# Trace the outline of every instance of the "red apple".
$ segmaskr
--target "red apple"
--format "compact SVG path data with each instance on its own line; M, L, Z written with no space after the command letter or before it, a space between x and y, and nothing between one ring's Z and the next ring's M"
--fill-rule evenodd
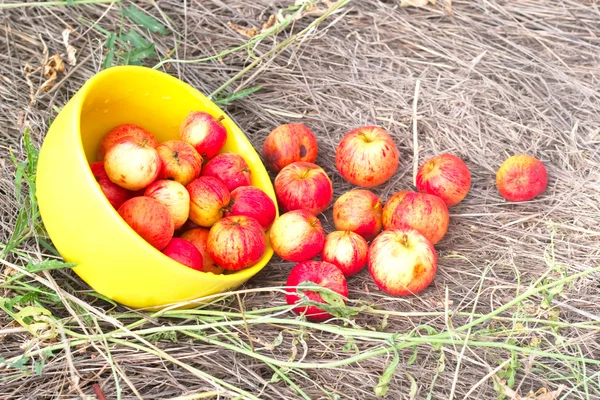
M167 206L173 219L175 229L179 229L188 219L190 207L190 200L189 193L183 185L175 181L167 180L160 180L153 183L145 190L144 195L155 199Z
M269 196L259 188L251 186L243 186L235 189L231 193L231 201L223 216L242 215L249 216L255 218L265 230L269 228L275 219L277 211L275 204Z
M201 176L186 186L190 196L190 206L189 219L195 223L203 227L210 227L222 217L225 208L230 202L230 193L223 182L217 178L205 176Z
M257 220L251 217L245 216L229 216L217 221L210 230L208 235L207 246L208 251L212 259L220 266L227 270L231 270L235 271L247 268L257 263L263 255L266 249L266 237L263 228Z
M202 255L192 243L183 239L177 238L173 238L161 252L176 261L186 266L195 270L201 271L203 263Z
M174 233L174 227L173 220L166 206L153 198L143 196L129 199L119 207L118 212L128 225L145 240L151 245L159 250L165 248L172 238Z
M205 160L215 157L222 150L227 138L227 130L221 122L224 118L224 116L219 117L218 119L207 113L198 111L199 112L192 112L185 118L180 127L180 136L181 140L191 144Z
M277 127L267 136L262 149L262 155L266 166L272 171L277 173L286 166L294 162L301 161L314 163L317 157L318 151L318 146L315 136L311 130L302 124L285 124Z
M333 219L336 230L344 231L352 231L362 236L365 240L369 241L375 238L382 228L382 200L368 190L362 189L347 191L335 201L333 208Z
M350 231L335 231L330 233L326 236L324 245L321 256L321 260L329 262L335 265L342 271L345 276L350 276L359 272L367 264L368 248L367 241L359 235Z
M383 210L382 222L385 230L404 228L411 228L420 232L429 240L434 244L443 238L447 231L449 223L449 215L447 207L443 200L436 196L424 193L401 191L391 196L388 200Z
M286 289L286 301L288 305L293 305L302 301L303 299L299 291L311 301L322 303L326 303L323 299L321 293L304 289L297 289L296 287L305 282L310 282L331 290L341 295L345 304L348 294L348 289L346 279L343 273L334 265L325 261L311 261L298 262L291 270L286 284L289 288ZM304 314L309 321L321 322L333 317L332 315L316 306L298 306L292 309L297 314Z
M269 236L271 245L276 254L285 260L298 262L308 260L316 256L322 251L325 239L325 233L318 218L306 210L296 210L285 213L275 220L270 229Z
M518 202L531 200L543 193L546 189L548 181L548 176L547 171L543 163L535 157L524 154L519 154L508 158L503 163L497 172L496 179L496 184L501 195L508 201Z
M194 228L183 233L180 238L188 241L193 244L202 256L203 262L201 272L210 272L216 274L222 274L224 270L223 268L215 264L207 250L207 242L208 238L209 230L205 228Z
M116 142L106 153L104 161L104 166L108 176L111 181L124 188L132 191L136 191L146 187L156 180L161 170L161 160L155 148L150 146L145 140L140 141L132 139L131 137L123 137Z
M324 170L316 164L305 162L294 162L281 170L275 179L274 183L277 199L282 208L288 211L303 209L308 211L316 215L324 211L330 205L333 195L333 189L331 181Z
M430 241L418 231L411 229L396 229L383 231L372 243L369 250L368 263L369 272L377 285L387 293L398 296L405 296L418 293L428 286L435 276L437 265L436 253Z
M123 124L117 126L112 129L102 138L98 147L97 156L98 160L102 161L104 158L107 151L118 141L124 137L129 137L138 142L146 142L147 146L154 148L158 145L158 142L152 134L139 126L132 124Z
M158 145L156 149L162 162L163 167L159 176L160 179L170 179L178 182L185 186L200 175L203 160L193 146L185 142L177 140L169 140Z
M218 178L224 182L228 190L232 191L238 187L251 185L251 172L249 167L243 157L238 154L230 152L226 152L216 156L205 165L202 171L202 176L212 176Z
M443 154L429 159L419 168L416 178L416 186L419 191L438 196L445 202L448 207L454 206L464 199L468 192L471 184L471 178L469 170L465 163L459 158L450 154Z
M98 183L103 193L114 208L117 209L127 200L133 197L133 193L128 190L121 187L111 181L105 171L103 161L99 161L90 164L90 168L94 177Z
M337 148L335 158L336 166L342 177L353 184L364 187L374 187L387 181L395 172L399 163L399 155L397 147L389 133L377 126L364 126L351 131L343 138Z

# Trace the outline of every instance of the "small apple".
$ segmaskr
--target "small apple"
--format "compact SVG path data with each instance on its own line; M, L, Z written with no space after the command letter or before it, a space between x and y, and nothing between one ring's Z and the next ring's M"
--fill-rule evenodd
M374 187L386 182L395 172L399 163L399 155L397 147L389 133L377 126L365 126L350 131L340 142L337 148L335 158L336 166L342 177L352 184L364 187Z
M214 157L222 150L227 138L227 130L221 122L224 118L224 116L219 117L218 119L207 113L198 111L192 112L185 118L180 127L180 139L192 145L202 157L205 161Z
M210 227L223 216L224 210L230 202L230 193L223 182L217 178L206 176L201 176L188 184L186 188L190 197L190 206L189 219L195 223L203 227Z
M532 156L524 154L520 154L507 158L497 171L496 182L500 194L508 201L518 202L531 200L540 195L546 190L548 179L548 173L543 163L538 159Z
M205 165L202 171L202 176L212 176L218 178L224 182L228 190L232 191L238 187L251 185L251 172L249 167L243 157L238 154L230 152L225 152L214 157Z
M162 167L161 160L155 148L148 145L145 140L140 141L132 139L131 137L123 137L116 142L107 152L104 161L104 166L109 179L116 184L124 188L132 191L136 191L146 187L157 179Z
M318 218L306 210L296 210L285 213L275 220L270 229L269 236L271 245L276 254L285 260L298 262L308 260L316 256L322 251L325 239L325 233Z
M443 238L447 231L449 223L449 215L447 206L441 198L430 194L405 191L401 191L391 196L388 200L383 210L382 222L385 230L404 228L411 228L420 232L429 240L434 244Z
M165 248L172 238L174 233L174 227L173 220L166 206L153 198L143 196L132 198L124 202L118 209L118 213L133 230L151 245L159 250Z
M303 283L310 282L331 290L341 295L345 304L348 296L348 289L346 279L344 275L340 269L331 263L324 261L313 261L311 260L298 263L291 270L286 284L289 288L286 289L286 301L288 305L293 305L302 302L303 298L299 291L310 300L315 302L326 303L323 299L321 293L302 288L298 289L296 287ZM292 309L297 314L304 314L308 320L316 322L321 322L333 317L332 315L318 307L319 306L298 306Z
M177 238L173 238L161 252L176 261L188 267L198 271L202 271L203 260L201 254L193 244L183 239Z
M249 186L243 186L235 189L231 192L231 201L224 213L224 216L243 215L249 216L254 218L262 225L265 230L269 228L275 219L277 211L274 201L263 191L257 187Z
M398 296L406 296L418 293L428 286L434 278L437 267L437 260L436 253L430 241L418 231L406 228L404 229L386 230L376 237L369 250L368 263L369 272L378 286L387 293Z
M90 168L94 177L98 183L102 191L112 206L117 209L127 200L133 197L133 193L130 191L119 186L111 181L105 171L103 161L99 161L90 164Z
M181 234L180 238L188 241L193 244L200 253L202 257L203 262L201 272L210 272L216 274L222 274L224 270L221 266L216 265L210 256L207 249L207 242L208 238L209 230L205 228L195 228L185 232Z
M464 199L470 188L471 182L471 178L469 170L465 163L459 158L450 154L442 154L429 159L420 167L416 176L416 186L419 191L438 196L445 202L448 207L454 206Z
M159 176L160 179L169 179L174 180L185 186L200 175L203 160L194 147L187 143L179 140L169 140L158 145L156 149L161 159L163 168Z
M158 145L158 141L151 133L136 125L132 124L123 124L117 126L112 129L101 139L97 152L97 157L99 161L103 161L107 151L119 140L124 137L129 137L138 142L146 142L147 146L154 148Z
M220 266L227 270L237 271L251 266L257 263L263 255L266 249L266 237L263 228L257 220L251 217L245 216L232 216L225 217L215 223L209 231L207 242L207 249L212 259Z
M299 161L314 163L317 157L318 151L318 145L314 133L303 124L285 124L279 126L269 133L265 141L262 150L262 155L266 166L272 171L276 173L291 163Z
M332 200L333 194L333 189L331 181L324 170L316 164L305 162L295 162L282 169L276 177L274 182L275 190L278 201L282 208L288 211L303 209L308 211L316 215L322 212L328 207Z
M336 229L342 231L352 231L362 236L365 240L369 241L373 240L382 229L382 200L368 190L362 189L347 191L335 201L333 208L333 220Z
M326 236L324 245L321 256L321 260L329 262L337 266L343 273L347 277L358 273L367 264L368 248L367 242L362 236L350 231L335 231L330 233Z
M183 185L175 181L167 180L160 180L153 183L145 190L144 195L153 198L166 205L173 219L175 229L179 229L188 219L190 207L190 200L189 193Z

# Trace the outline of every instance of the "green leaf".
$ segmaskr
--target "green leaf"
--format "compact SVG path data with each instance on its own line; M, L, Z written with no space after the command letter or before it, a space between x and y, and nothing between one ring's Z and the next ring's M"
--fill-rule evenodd
M323 287L313 282L307 281L298 284L298 294L304 298L303 303L311 306L315 306L324 311L329 313L334 316L341 318L347 318L359 314L360 309L350 307L345 305L344 298L339 294L328 288ZM317 292L325 303L310 300L304 295L303 291Z
M139 10L132 4L128 9L122 9L122 14L130 19L135 23L138 24L152 32L158 33L162 35L166 35L170 33L163 24L153 17L148 15L143 12Z
M283 340L283 333L284 332L280 331L277 337L273 340L272 345L274 347L276 347L282 344Z
M35 373L39 376L43 375L42 374L42 371L45 364L45 360L42 358L40 362L35 362L34 360L33 366L34 364Z
M126 33L120 35L119 40L124 43L128 43L135 49L148 47L147 46L151 43L132 28Z
M417 346L414 346L413 349L414 349L413 353L406 364L411 365L416 361L418 354Z
M148 46L141 48L137 48L125 53L124 57L126 61L126 64L130 64L138 62L146 58L155 56L155 47L154 43L150 43Z
M384 397L389 389L389 384L392 378L399 363L399 354L395 347L392 348L394 352L394 357L392 361L381 376L378 382L378 384L374 389L375 395L378 397Z
M405 373L406 377L407 376L411 383L409 394L409 396L410 400L414 400L416 397L418 388L417 383L415 379L410 373L406 372Z
M253 93L261 89L263 87L261 85L241 90L238 92L233 93L221 98L217 99L214 101L216 104L221 106L230 104L237 100L241 99L248 96Z
M112 32L107 39L105 43L105 47L109 50L107 53L103 63L103 69L106 69L112 66L114 60L115 50L115 45L116 35Z
M21 357L11 364L9 364L9 367L15 368L24 371L28 370L27 369L25 366L25 365L29 359L28 357Z
M51 259L46 259L39 263L35 264L30 263L24 268L32 273L35 273L48 270L66 269L75 267L77 265L74 263L68 263L57 260Z

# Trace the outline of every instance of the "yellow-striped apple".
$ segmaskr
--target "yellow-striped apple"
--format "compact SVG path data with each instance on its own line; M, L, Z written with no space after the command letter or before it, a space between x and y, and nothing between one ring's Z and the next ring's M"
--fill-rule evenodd
M202 176L212 176L218 178L225 183L228 190L232 191L238 187L251 185L251 171L248 165L242 156L236 153L230 152L225 152L214 157L205 165L202 171Z
M262 150L262 155L266 166L272 171L276 173L291 163L299 161L314 163L317 157L318 151L318 145L314 134L309 128L302 124L283 124L272 130L265 140Z
M190 204L190 199L189 194L185 187L177 181L165 180L160 180L153 183L145 190L144 195L153 198L166 205L173 219L175 230L179 229L187 220L189 216Z
M316 215L322 212L328 207L332 200L333 194L333 189L331 181L324 170L316 164L305 162L295 162L282 169L276 177L274 182L274 186L277 199L282 208L287 211L291 211L301 209L306 210Z
M180 237L180 238L188 241L193 244L202 256L203 262L201 272L210 272L214 274L222 274L224 270L222 267L215 264L207 250L207 244L209 229L203 228L196 228L185 231Z
M180 127L180 139L192 145L202 157L205 160L213 158L220 152L227 140L227 132L225 127L221 122L224 118L223 116L216 118L205 112L198 111L192 112L185 118Z
M447 231L449 223L449 215L447 206L442 199L436 196L425 193L421 193L406 191L402 191L396 193L389 198L383 210L382 222L385 230L404 228L411 228L419 231L429 240L434 244L443 238Z
M365 189L358 189L346 192L335 201L333 208L333 219L336 230L344 231L352 231L362 236L365 240L369 241L375 238L382 228L382 210L383 208L381 199L370 191Z
M203 260L201 254L193 244L181 238L173 238L161 252L172 259L188 267L198 271L202 271Z
M397 147L389 133L377 126L365 126L353 130L343 137L337 148L335 158L336 166L342 177L352 184L364 187L374 187L386 182L395 172L399 163L399 155Z
M190 206L189 219L195 223L203 227L210 227L222 217L224 210L230 202L230 193L223 182L216 177L201 176L191 182L186 187L190 196Z
M179 140L169 140L158 145L156 149L162 162L162 168L159 179L169 179L174 180L185 186L200 175L203 160L194 147L187 143Z
M153 148L157 147L158 143L157 139L148 131L134 124L123 124L115 127L106 134L104 135L99 144L97 152L97 159L101 161L104 159L106 153L116 142L124 137L130 137L134 140L140 142L145 141L148 146Z
M497 171L496 182L499 192L506 200L518 202L531 200L540 195L546 190L548 179L547 171L543 163L538 159L532 156L524 154L517 154L506 159Z
M207 242L207 248L210 255L216 264L227 270L235 271L247 268L257 263L263 255L266 249L266 237L263 228L257 220L251 217L245 216L231 216L223 218L215 223L209 231Z
M331 263L324 261L313 261L311 260L298 263L291 269L286 285L286 301L288 305L294 305L302 302L304 296L311 301L321 303L326 303L321 294L321 293L307 289L295 288L304 283L312 283L331 290L341 295L345 304L348 296L348 289L346 279L344 275L340 269ZM304 314L307 319L316 322L321 322L333 317L331 314L314 305L306 306L299 305L292 310L297 314Z
M157 179L162 167L162 162L155 148L150 146L145 139L141 141L135 140L130 137L123 137L116 142L113 146L108 149L104 159L104 168L110 180L120 186L131 191L136 191L145 188Z
M174 227L173 220L166 206L158 201L149 197L141 196L132 198L123 203L118 209L118 213L133 230L151 245L159 250L165 248L172 238L174 233Z
M429 240L418 231L411 229L395 229L393 230L386 230L376 237L370 246L368 260L368 269L376 284L387 293L398 296L406 296L419 293L429 285L435 276L437 265L437 257L433 246Z
M359 235L350 231L335 231L330 233L326 236L324 245L321 256L321 260L329 262L335 265L342 271L345 276L350 276L359 272L367 264L368 248L367 241Z
M275 253L285 260L298 262L308 260L316 256L322 251L325 239L325 233L318 218L306 210L295 210L283 214L274 221L269 232L270 243Z
M416 178L416 184L417 190L440 197L445 202L448 207L454 206L464 199L470 188L471 182L471 178L469 170L465 163L459 158L451 154L441 154L425 161L418 171Z
M231 192L231 200L229 205L225 211L223 216L242 215L250 216L254 218L262 225L265 230L269 228L275 219L276 215L276 209L275 204L271 198L262 190L253 186L243 186L235 189Z
M90 163L90 168L94 177L98 183L105 196L114 208L117 209L127 200L133 197L133 193L130 191L117 185L110 180L104 169L103 161Z

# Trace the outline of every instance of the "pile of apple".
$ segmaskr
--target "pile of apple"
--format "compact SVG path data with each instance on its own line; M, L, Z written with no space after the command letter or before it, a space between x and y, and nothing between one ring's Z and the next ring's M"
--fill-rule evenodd
M98 161L90 164L92 172L105 196L129 226L146 241L172 259L195 270L217 274L244 269L257 263L266 251L266 231L274 221L276 214L275 204L269 196L251 183L251 170L242 156L232 152L221 152L227 138L227 131L221 120L203 112L192 112L184 120L179 128L180 140L158 142L154 135L142 128L132 124L119 125L104 135L98 147Z
M369 189L353 189L340 196L333 205L333 222L336 230L326 235L317 216L330 206L333 196L332 183L324 170L314 163L318 153L317 142L313 133L303 124L287 124L278 127L269 134L262 149L263 159L270 170L277 173L274 183L277 200L284 213L274 221L269 233L270 241L275 252L283 259L297 263L290 272L286 286L286 299L289 305L296 305L304 296L316 303L325 303L318 291L303 290L301 295L295 287L304 282L310 282L337 292L347 299L348 293L346 277L356 274L368 265L370 274L377 285L390 295L403 296L417 294L431 283L437 271L437 257L434 247L446 234L449 224L448 208L462 201L470 190L471 178L469 169L461 159L451 154L442 154L425 161L419 168L416 178L416 191L400 191L391 195L385 204ZM335 163L340 175L349 182L363 188L372 188L389 180L397 170L399 163L399 152L391 136L379 126L365 126L353 130L343 137L336 150ZM528 155L518 155L507 159L497 172L497 185L500 192L506 199L513 201L530 200L543 192L547 184L547 171L540 161ZM313 321L327 320L331 315L317 306L299 306L293 310ZM319 255L320 261L312 260Z

